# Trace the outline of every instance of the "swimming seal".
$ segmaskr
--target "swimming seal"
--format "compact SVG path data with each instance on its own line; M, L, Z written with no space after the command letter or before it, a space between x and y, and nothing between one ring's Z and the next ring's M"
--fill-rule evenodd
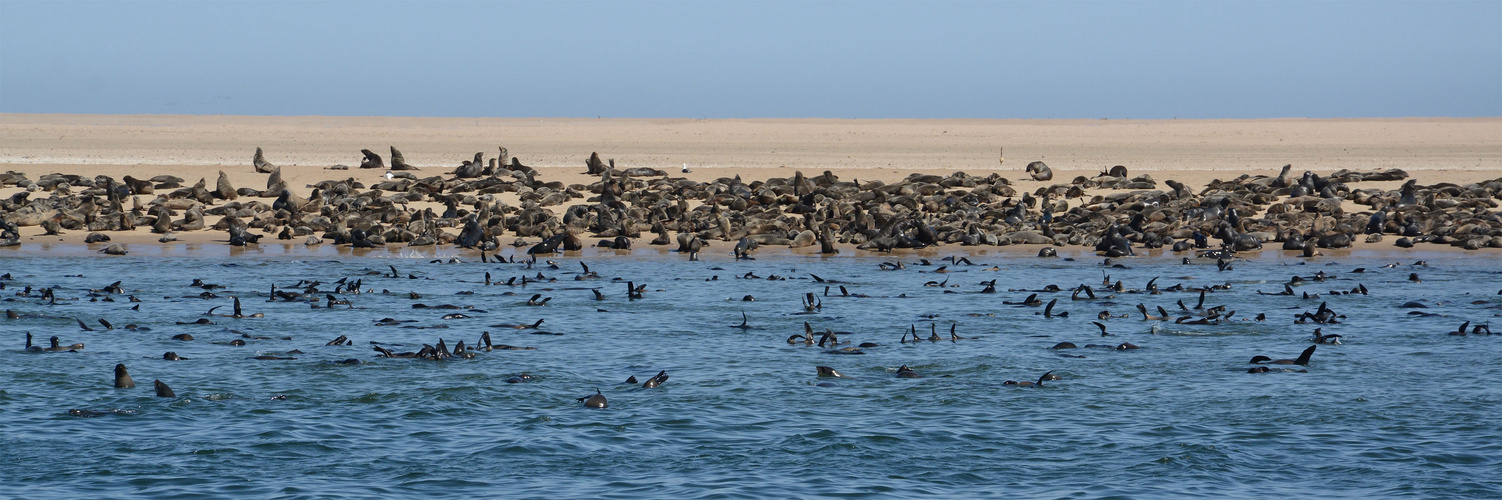
M1054 371L1049 371L1042 375L1036 382L1030 381L1018 381L1008 380L1003 382L1003 385L1007 386L1030 387L1042 387L1045 380L1059 380L1059 376L1052 375Z
M896 372L896 378L921 378L921 375L918 374L906 365L902 365Z
M114 386L116 388L135 388L135 383L128 373L124 364L117 364L114 370L115 375Z
M157 397L176 397L176 395L168 385L158 380L154 380L155 393Z
M1297 359L1279 359L1275 360L1263 355L1254 356L1249 363L1256 364L1263 364L1294 365L1307 366L1312 355L1315 351L1318 345L1311 345L1301 353Z
M595 408L606 408L608 405L606 398L602 395L598 389L595 395L579 398L578 401L584 403L584 407Z
M847 378L847 376L828 366L817 366L816 369L819 377L824 377Z
M61 346L59 342L59 337L53 335L50 339L50 346L41 350L48 352L70 351L75 352L84 348L84 343L77 343L67 346ZM28 336L28 345L30 340Z
M643 383L642 388L657 388L669 378L664 369Z
M1322 334L1320 328L1316 328L1312 335L1312 342L1317 344L1340 345L1342 336L1337 334L1330 334L1326 335Z

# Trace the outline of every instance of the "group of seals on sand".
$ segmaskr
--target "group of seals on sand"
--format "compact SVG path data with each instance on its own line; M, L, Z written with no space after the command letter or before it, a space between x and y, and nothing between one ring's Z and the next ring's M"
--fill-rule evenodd
M159 175L148 180L48 173L34 182L18 172L0 173L0 185L26 188L1 202L0 245L19 244L18 226L45 226L51 235L66 231L120 231L148 225L167 242L176 231L225 230L232 245L254 244L261 235L356 246L455 244L465 248L496 249L505 235L570 243L540 248L538 253L581 248L583 237L601 238L598 246L628 250L631 240L655 233L650 245L672 245L694 256L712 241L731 242L740 258L758 245L819 246L821 253L835 253L837 242L876 252L948 244L993 246L1027 244L1088 246L1109 257L1132 255L1135 248L1255 250L1270 242L1285 250L1315 253L1315 248L1342 248L1360 239L1375 242L1391 235L1398 247L1430 242L1470 249L1502 246L1502 216L1493 211L1502 195L1502 178L1477 183L1420 185L1412 178L1395 190L1361 189L1360 182L1406 180L1402 169L1294 176L1289 164L1276 176L1252 175L1213 181L1197 192L1174 180L1157 181L1147 174L1130 177L1125 166L1020 193L1001 172L986 176L914 174L899 182L844 180L829 172L746 182L738 176L706 182L693 181L648 168L619 168L593 152L584 163L597 182L570 185L539 180L539 173L503 149L487 163L481 152L448 173L419 177L397 148L391 147L390 164L372 150L362 150L362 168L390 169L385 180L368 186L352 178L315 183L307 197L297 194L257 147L252 168L268 175L266 189L234 188L222 171L212 190L204 179L185 187L181 178ZM1034 181L1052 181L1053 172L1037 160L1024 169ZM408 208L415 201L441 204L444 210ZM502 193L515 194L519 207L501 201ZM1370 210L1347 213L1352 203Z

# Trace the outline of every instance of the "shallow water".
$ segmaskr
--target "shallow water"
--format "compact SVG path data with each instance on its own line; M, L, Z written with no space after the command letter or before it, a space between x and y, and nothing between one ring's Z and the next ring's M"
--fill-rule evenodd
M908 254L906 271L879 271L886 258L768 255L746 262L590 254L582 257L602 278L577 282L580 256L555 256L562 269L391 257L58 257L18 251L0 255L0 273L10 272L1 306L23 316L5 321L0 373L0 497L414 496L593 497L1055 497L1502 497L1501 336L1445 336L1463 321L1486 323L1502 312L1502 263L1493 257L1440 253L1354 255L1307 262L1266 252L1221 273L1211 262L1183 265L1173 256L1121 260L1128 269L1104 267L1096 257L1071 252L1078 261L983 254L942 274ZM1106 274L1129 287L1231 285L1205 300L1238 312L1227 325L1186 325L1143 320L1133 306L1194 307L1198 292L1110 293L1099 285ZM502 344L537 347L445 362L375 358L371 340L408 352L438 340L473 344L484 330ZM270 285L358 278L374 293L342 294L354 307L312 308L307 302L266 302ZM1297 357L1315 327L1345 336L1345 345L1320 345L1307 372L1246 373L1250 356ZM785 342L805 323L842 332L841 340L882 343L855 356ZM1094 286L1101 299L1075 302L1067 291L1038 294L1070 317L1045 319L1040 308L1004 305L1048 284ZM83 352L36 354L20 350L24 332L87 344ZM1293 324L1294 315L1324 302L1346 318L1336 325ZM1257 295L1322 270L1337 278L1296 287L1320 298ZM899 344L912 324L927 338L931 324L944 336L952 323L966 340ZM486 270L497 280L540 273L557 281L519 287L482 285ZM265 318L209 317L215 325L175 325L230 311L231 296ZM1060 341L1140 344L1141 350L1047 349ZM58 286L56 306L15 294L25 286ZM1033 380L1050 369L1063 378L1036 389L1002 386L1004 380ZM657 390L621 384L630 374L644 380L661 369L671 378ZM471 306L468 319L440 319L453 310L411 308L414 303ZM115 302L91 302L89 290L124 280ZM137 388L111 388L114 364L127 364ZM575 400L599 389L610 399L609 409L587 409ZM1114 336L1102 340L1092 323L1101 309L1130 316L1103 321ZM550 336L491 325L539 320ZM805 292L817 292L823 309L804 316L800 300ZM809 273L871 297L840 297ZM625 279L648 285L644 299L627 300ZM191 278L227 286L205 300ZM153 398L154 379L168 383L180 397ZM124 410L90 419L71 416L69 409ZM816 365L833 366L852 378L819 379ZM301 349L290 362L248 359ZM374 326L388 316L428 328ZM905 363L924 377L898 380L894 370ZM1371 295L1328 295L1361 283ZM553 298L545 307L524 305L534 292ZM230 346L242 333L274 338ZM511 385L504 379L524 371L535 380ZM354 346L323 345L342 333ZM976 294L993 278L999 293ZM1425 302L1425 309L1398 308L1412 299ZM754 329L735 329L744 311ZM163 361L166 350L192 359Z

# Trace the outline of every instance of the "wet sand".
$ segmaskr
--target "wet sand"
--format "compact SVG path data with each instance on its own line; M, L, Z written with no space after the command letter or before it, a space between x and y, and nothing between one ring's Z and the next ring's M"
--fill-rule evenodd
M738 175L747 181L831 171L842 179L896 181L915 173L1003 174L1021 192L1096 174L1114 165L1125 165L1131 173L1181 181L1197 190L1213 179L1231 179L1244 174L1275 176L1284 164L1323 175L1342 169L1361 171L1401 167L1422 184L1441 182L1466 183L1502 177L1502 118L1199 120L878 120L766 119L749 120L449 118L60 115L0 114L0 170L24 172L32 180L49 173L149 177L166 173L184 178L187 186L204 177L211 186L222 169L235 187L264 188L266 175L255 173L250 161L256 147L262 147L296 194L307 196L314 182L352 177L371 185L385 171L357 168L363 147L387 156L390 146L399 147L421 177L446 174L479 151L492 159L502 145L525 164L539 169L539 180L586 184L599 178L582 174L591 151L623 168L650 167L699 182ZM23 244L82 243L86 231L46 237L34 226L21 228ZM115 243L158 245L157 236L143 226L130 233L108 232ZM1056 173L1052 182L1034 182L1022 170L1030 161L1045 161ZM227 239L221 231L177 233L183 243L214 244ZM1400 182L1367 182L1362 188L1396 189ZM11 196L18 188L0 189L0 196ZM349 165L350 170L328 170L335 164ZM1388 241L1371 245L1373 249L1392 247Z

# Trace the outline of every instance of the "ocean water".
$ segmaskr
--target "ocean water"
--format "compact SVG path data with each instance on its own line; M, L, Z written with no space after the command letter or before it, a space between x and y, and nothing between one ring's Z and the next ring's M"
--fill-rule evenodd
M515 498L1001 497L1005 498L1340 497L1502 498L1502 336L1449 336L1462 322L1491 323L1502 313L1502 262L1493 254L1363 252L1305 260L1267 251L1220 272L1210 260L1183 264L1171 253L1123 259L1113 268L1092 255L1067 250L1068 260L1005 254L972 255L973 267L938 260L950 253L823 257L769 252L749 262L711 254L698 263L653 250L557 255L557 264L429 263L433 254L132 256L58 255L25 250L0 253L4 307L21 315L0 323L0 498L481 496ZM1156 277L1159 288L1229 286L1206 295L1205 307L1223 305L1237 313L1219 326L1143 320L1134 305L1194 308L1199 292L1129 293ZM377 358L373 340L401 353L437 342L474 344L486 330L498 344L537 347L446 361ZM1344 336L1342 345L1319 345L1306 372L1247 373L1252 355L1292 358L1307 347L1315 327ZM785 341L805 324L841 332L840 341L880 343L854 356ZM291 290L300 280L321 281L315 302L267 302L271 284ZM25 331L44 344L49 336L87 344L81 352L33 353L22 350ZM1051 283L1066 291L1037 294L1069 317L1044 318L1041 307L1008 306ZM365 293L339 295L349 306L321 307L339 278L362 280ZM1322 301L1343 317L1338 324L1294 324L1298 312L1314 312ZM909 328L946 337L951 324L964 341L898 343ZM1334 278L1294 286L1297 296L1258 295L1322 271ZM138 387L112 389L112 367L126 363ZM662 369L671 377L655 390L621 383L630 375L643 381ZM523 286L483 285L486 271L497 281L524 275L545 280ZM1061 377L1040 387L1004 386L1005 380L1034 380L1049 370ZM608 409L586 408L576 400L598 390L609 398ZM1101 321L1114 336L1102 338L1093 322L1102 310L1128 317ZM1069 288L1093 285L1096 300L1072 300ZM152 380L167 382L179 396L154 398ZM236 296L251 319L204 315L228 313ZM193 278L225 287L202 299ZM643 298L628 300L626 281L647 286ZM807 315L801 300L811 291L823 307ZM835 367L849 378L818 378L819 365ZM1082 346L1123 342L1141 347L1123 351ZM494 325L534 323L553 335ZM1114 293L1100 286L1107 275L1130 290ZM42 287L56 287L56 305L39 300ZM552 298L544 307L525 305L533 293ZM94 293L120 279L124 294ZM295 350L295 360L252 360ZM923 378L895 378L905 364ZM906 270L881 271L880 263L899 261ZM581 260L600 276L581 280ZM1361 285L1370 295L1332 294ZM524 384L505 381L521 372L534 376ZM93 417L74 416L72 408L105 412ZM353 346L323 345L343 334ZM383 317L412 322L378 327ZM166 350L191 359L165 362ZM1049 350L1065 340L1081 349ZM997 294L977 293L995 279Z

